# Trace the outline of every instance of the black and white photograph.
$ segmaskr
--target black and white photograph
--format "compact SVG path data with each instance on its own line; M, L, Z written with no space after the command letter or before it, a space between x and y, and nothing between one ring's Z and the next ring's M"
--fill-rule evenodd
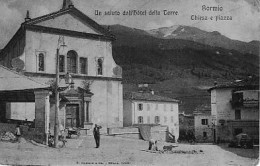
M260 8L260 0L84 0L0 0L0 165L83 165L162 166L259 166L259 106Z

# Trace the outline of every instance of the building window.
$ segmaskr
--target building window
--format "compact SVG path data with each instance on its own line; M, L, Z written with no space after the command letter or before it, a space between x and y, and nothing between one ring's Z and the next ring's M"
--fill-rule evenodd
M77 73L77 53L75 51L71 50L67 53L67 72L70 73Z
M158 104L156 104L156 108L154 109L158 110Z
M143 117L142 116L138 116L138 124L143 124Z
M171 111L173 111L173 104L171 104Z
M235 120L240 120L241 118L241 110L237 109L236 111L235 109Z
M80 61L80 73L83 74L87 74L87 58L82 58L81 56Z
M65 56L63 55L59 55L59 72L65 72Z
M164 123L167 123L167 118L168 117L164 116Z
M203 137L206 138L207 136L207 132L203 132Z
M174 121L174 119L172 115L171 117L171 123L175 122Z
M201 119L201 124L204 125L208 125L208 119Z
M139 103L141 104L138 104L138 110L141 111L143 110L143 104Z
M155 116L155 123L158 124L160 123L160 117L159 116Z
M150 104L147 104L147 111L151 110L150 109Z
M147 123L150 124L150 116L148 116L147 119Z
M98 58L97 63L97 75L103 75L103 58Z
M38 63L37 61L38 65L38 71L42 72L45 71L45 53L41 52L37 54Z
M243 93L241 92L239 93L233 93L232 96L232 100L233 106L234 106L238 107L243 106Z

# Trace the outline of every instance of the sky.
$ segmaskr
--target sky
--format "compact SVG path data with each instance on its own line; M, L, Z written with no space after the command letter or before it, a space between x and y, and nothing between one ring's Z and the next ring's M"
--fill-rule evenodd
M146 30L179 25L193 26L208 31L217 31L226 36L232 39L249 42L253 40L260 40L260 0L159 0L80 0L71 0L75 7L100 24L108 25L115 24L119 24L135 28ZM19 28L25 17L27 9L29 10L31 19L33 18L57 11L62 7L63 0L0 0L0 49L3 48ZM123 15L123 11L135 10L146 11L146 15L137 15L133 16ZM191 17L193 15L210 18L212 15L214 20L192 20ZM232 17L232 20L215 20L215 16L220 16ZM217 7L222 8L222 11L202 10L203 6L204 8ZM115 11L120 12L120 15L104 15L105 11ZM161 15L149 15L149 11L153 11L155 10L159 11ZM164 15L163 10L173 11L174 15ZM96 10L100 11L102 15L95 15ZM179 13L175 15L177 11Z

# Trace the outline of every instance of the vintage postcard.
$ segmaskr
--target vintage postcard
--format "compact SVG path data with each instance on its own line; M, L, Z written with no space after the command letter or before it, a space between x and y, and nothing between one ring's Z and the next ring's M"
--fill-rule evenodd
M0 0L0 150L0 165L128 165L213 166L237 165L248 166L259 164L259 95L260 17L260 0L254 0L86 0Z

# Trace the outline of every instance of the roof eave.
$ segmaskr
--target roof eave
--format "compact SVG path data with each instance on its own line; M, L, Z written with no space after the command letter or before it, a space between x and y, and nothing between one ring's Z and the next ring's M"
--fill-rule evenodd
M27 25L31 25L36 24L43 21L50 19L52 19L61 15L68 13L70 13L76 16L84 22L88 24L98 31L99 32L105 35L105 36L109 36L115 39L115 38L108 30L104 28L92 19L90 18L82 12L73 6L72 7L64 9L62 9L58 11L42 16L32 19L23 23L23 24Z
M249 89L247 88L252 89L259 89L259 85L244 85L236 86L238 85L234 85L232 86L216 86L209 89L206 91L210 92L215 89L231 89L238 88L242 88Z
M46 33L59 34L71 36L73 36L85 38L89 38L102 40L107 40L112 41L116 39L112 36L102 35L89 33L73 31L64 29L60 29L56 28L47 27L36 25L24 25L25 29L28 30Z
M180 101L178 100L174 101L170 101L158 100L149 100L143 99L129 98L122 98L125 100L138 101L145 101L152 102L150 101L155 102L165 102L176 103L180 103Z

